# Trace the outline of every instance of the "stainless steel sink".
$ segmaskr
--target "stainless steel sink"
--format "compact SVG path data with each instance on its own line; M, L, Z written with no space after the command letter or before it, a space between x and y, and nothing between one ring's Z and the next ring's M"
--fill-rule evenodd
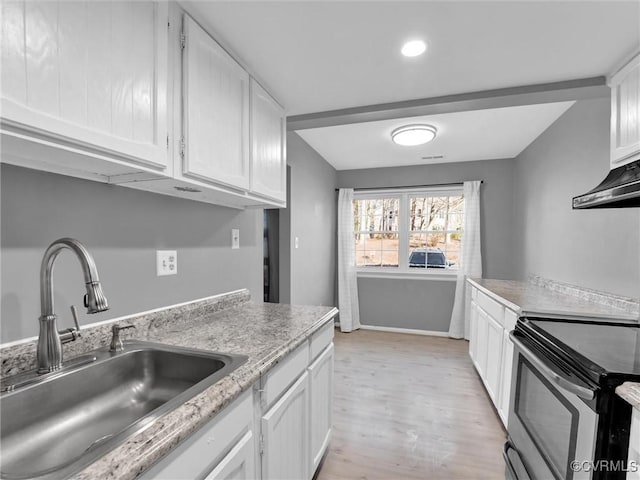
M58 372L34 378L0 396L0 472L3 479L45 478L65 477L78 471L122 442L129 436L145 428L161 415L175 408L227 375L247 360L245 356L209 352L152 343L132 341L125 343L125 350L121 352L109 352L106 348L92 352L88 363L65 368Z

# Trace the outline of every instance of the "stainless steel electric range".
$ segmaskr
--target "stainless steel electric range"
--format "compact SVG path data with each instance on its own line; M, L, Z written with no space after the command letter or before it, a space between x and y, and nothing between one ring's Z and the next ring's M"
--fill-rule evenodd
M504 456L507 466L507 476L520 480L529 478L539 480L624 479L627 472L638 467L627 462L631 413L632 407L614 393L615 388L625 381L640 381L640 326L637 322L568 320L523 317L519 319L511 337L514 343L514 359L508 428L509 440L505 446Z

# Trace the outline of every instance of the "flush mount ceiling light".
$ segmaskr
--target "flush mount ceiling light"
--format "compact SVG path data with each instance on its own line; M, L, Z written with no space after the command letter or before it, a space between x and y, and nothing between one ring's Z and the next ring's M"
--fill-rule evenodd
M409 42L405 43L401 50L402 54L407 57L414 57L420 55L426 51L426 45L424 41L420 40L409 41Z
M404 126L394 129L391 133L391 137L393 142L399 145L406 146L413 146L425 144L433 140L436 136L437 130L434 126L423 124L413 124Z

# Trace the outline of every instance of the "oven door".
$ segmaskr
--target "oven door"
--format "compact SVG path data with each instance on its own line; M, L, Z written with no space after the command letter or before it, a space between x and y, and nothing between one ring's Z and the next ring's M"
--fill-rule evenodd
M588 400L594 399L597 387L593 387L534 350L530 341L511 332L514 348L514 364L512 372L512 387L508 424L509 435L511 443L531 479L583 480L591 478L590 465L583 463L594 460L598 416L581 398Z

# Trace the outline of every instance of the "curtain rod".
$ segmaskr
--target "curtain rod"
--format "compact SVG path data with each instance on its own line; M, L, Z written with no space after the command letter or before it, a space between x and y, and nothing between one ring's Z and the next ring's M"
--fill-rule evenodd
M458 182L454 183L429 184L421 185L398 186L388 187L370 187L354 188L354 191L365 190L386 190L399 189L422 188L438 187L449 186L463 186L463 182ZM341 189L337 188L334 190L337 192ZM485 181L480 180L481 185Z

